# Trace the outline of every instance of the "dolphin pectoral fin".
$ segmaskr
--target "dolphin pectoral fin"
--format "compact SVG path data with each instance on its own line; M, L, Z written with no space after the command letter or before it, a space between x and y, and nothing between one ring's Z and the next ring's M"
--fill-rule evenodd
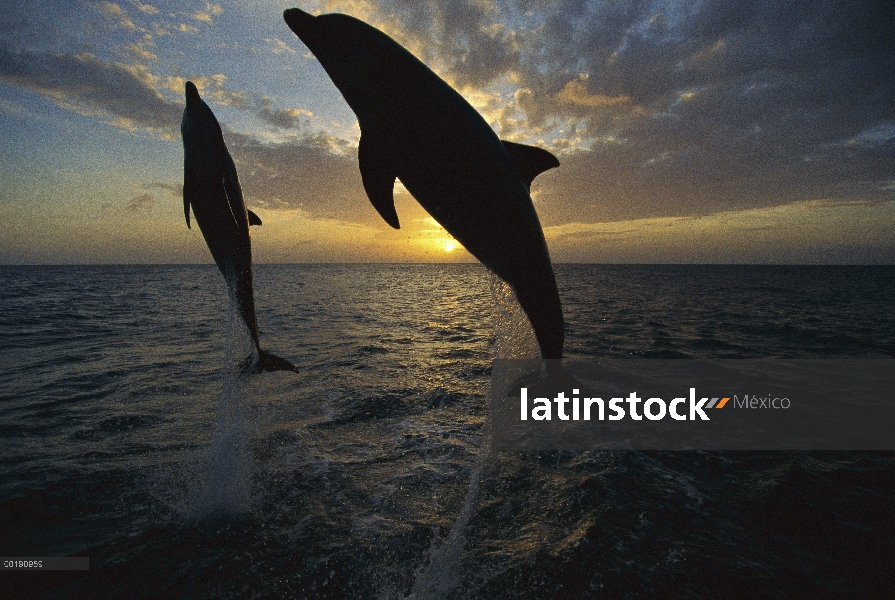
M185 218L188 229L191 229L190 214L190 209L192 198L194 198L196 194L195 178L189 171L185 170L184 177L183 191L184 211Z
M248 220L250 226L254 225L257 226L261 226L262 222L260 218L251 210L247 210Z
M358 159L364 188L373 206L389 225L396 229L400 228L399 220L395 209L393 191L396 175L387 159L388 149L369 136L362 133L358 150Z
M547 151L538 147L520 144L501 140L505 149L516 167L521 179L530 187L534 178L541 173L552 168L558 167L560 163L554 155Z

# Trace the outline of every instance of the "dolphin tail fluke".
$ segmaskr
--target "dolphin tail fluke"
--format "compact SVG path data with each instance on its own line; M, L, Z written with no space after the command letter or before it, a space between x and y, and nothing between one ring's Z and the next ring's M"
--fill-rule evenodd
M298 372L298 370L293 364L286 360L273 354L260 350L259 351L259 359L258 368L259 372L286 371Z
M240 372L243 376L247 376L264 372L283 371L287 371L298 372L298 369L288 361L282 358L259 349L257 360L255 353L251 353L239 363L239 368Z

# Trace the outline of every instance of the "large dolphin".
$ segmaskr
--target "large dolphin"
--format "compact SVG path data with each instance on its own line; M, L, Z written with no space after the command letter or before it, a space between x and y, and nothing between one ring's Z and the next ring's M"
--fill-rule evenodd
M214 260L226 280L230 294L249 330L258 358L257 363L246 365L257 371L296 370L294 366L286 360L261 350L254 306L252 282L251 253L249 225L261 225L261 219L246 209L234 163L225 145L219 123L210 109L201 98L195 85L188 81L185 86L186 104L181 125L184 153L184 212L187 225L190 229L190 206Z
M285 22L315 55L358 118L361 133L358 155L363 185L375 209L394 228L400 227L393 200L393 188L396 176L416 200L473 255L512 287L536 334L543 357L554 359L562 357L563 317L557 288L543 233L529 194L530 183L538 173L560 164L547 150L500 141L482 117L451 87L405 49L379 30L350 16L338 14L311 15L295 8L284 11Z

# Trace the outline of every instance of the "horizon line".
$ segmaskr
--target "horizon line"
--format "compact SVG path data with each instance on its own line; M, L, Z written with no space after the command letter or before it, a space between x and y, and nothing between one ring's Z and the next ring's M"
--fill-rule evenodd
M893 267L895 263L825 263L803 262L582 262L564 261L551 263L555 266L566 265L604 266L811 266L864 267L868 266L883 267ZM252 267L263 266L321 266L344 265L422 266L480 266L487 269L481 262L411 262L407 261L397 262L375 261L343 261L341 262L275 262L253 263ZM167 262L129 262L95 263L90 262L54 263L0 263L0 267L67 267L152 266L216 266L214 262L191 262L187 263Z

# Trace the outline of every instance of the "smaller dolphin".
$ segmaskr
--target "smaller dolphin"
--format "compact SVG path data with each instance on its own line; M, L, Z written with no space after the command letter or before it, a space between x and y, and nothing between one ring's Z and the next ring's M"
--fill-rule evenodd
M195 85L188 81L185 86L186 104L181 125L181 130L184 149L184 212L188 228L190 228L190 206L216 264L226 280L231 297L248 328L258 357L254 365L251 354L244 364L244 370L252 369L258 372L283 370L298 371L286 360L261 350L254 306L249 225L262 225L260 218L246 208L234 163L223 140L221 128L212 111L201 98Z

